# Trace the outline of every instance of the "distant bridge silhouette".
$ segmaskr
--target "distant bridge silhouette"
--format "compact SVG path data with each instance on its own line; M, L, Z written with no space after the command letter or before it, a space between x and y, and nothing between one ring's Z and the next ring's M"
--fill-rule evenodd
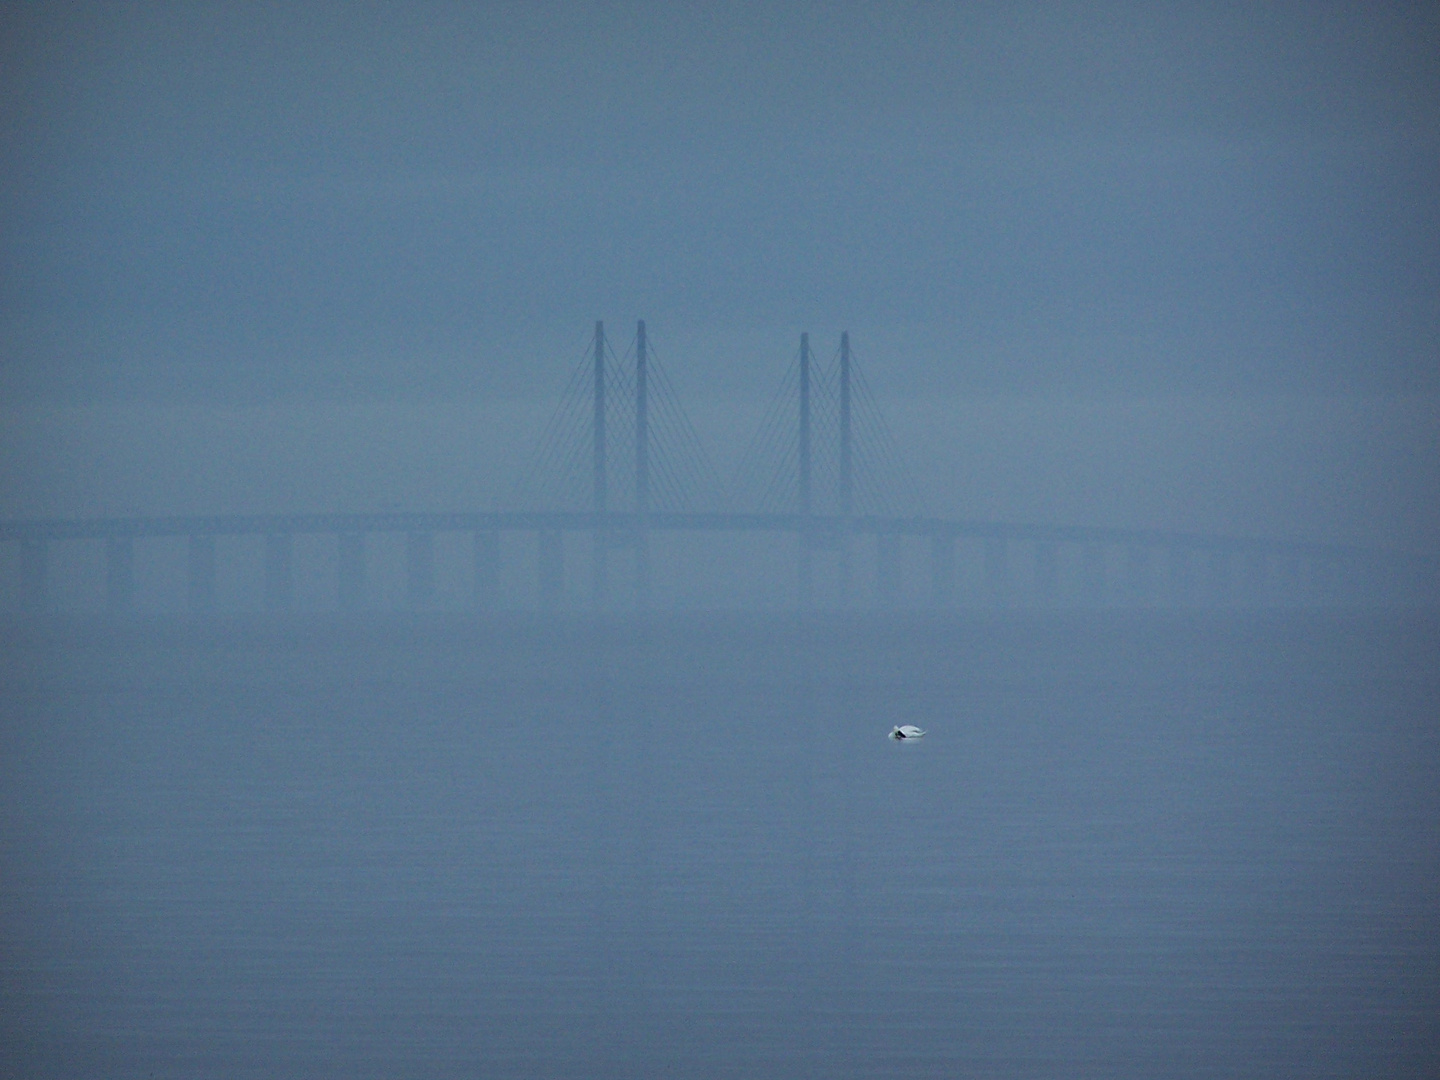
M32 613L52 608L51 547L66 541L100 542L104 550L104 608L118 614L136 607L135 542L166 537L187 539L185 606L196 613L217 610L217 537L263 537L261 607L284 611L295 605L295 538L333 539L333 606L350 611L374 605L367 573L367 537L394 534L404 536L404 605L424 609L437 603L435 537L469 533L473 547L468 601L475 607L523 606L558 607L575 598L566 588L566 535L588 536L589 607L653 605L652 539L665 534L775 534L792 538L795 563L789 602L803 608L816 604L817 554L834 553L828 604L1174 604L1265 606L1274 603L1399 603L1437 595L1434 560L1352 546L1156 530L953 519L929 515L844 334L828 364L817 364L806 333L730 485L722 483L640 323L625 353L617 357L599 321L526 473L517 482L509 508L487 512L256 514L33 520L0 523L0 539L17 548L15 606ZM531 534L535 544L533 589L502 591L502 534ZM922 591L905 589L906 546L929 548ZM633 570L629 584L611 582L612 553L631 551ZM855 560L862 545L874 555L868 589L856 588ZM957 588L957 550L963 547L976 572Z

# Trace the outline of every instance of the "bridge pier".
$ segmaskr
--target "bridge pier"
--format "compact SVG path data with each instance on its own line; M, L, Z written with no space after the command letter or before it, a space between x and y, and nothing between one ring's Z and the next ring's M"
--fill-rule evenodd
M635 601L638 609L645 610L650 606L651 582L651 571L648 527L643 522L636 530L633 540L635 555Z
M1211 605L1226 605L1231 601L1233 581L1231 552L1215 548L1209 553L1208 598Z
M548 610L559 607L564 587L563 543L562 534L557 531L545 530L538 533L538 574L541 605Z
M409 532L406 537L407 586L407 603L412 608L421 608L429 606L434 601L434 536L432 532Z
M1128 600L1134 604L1143 604L1149 600L1151 592L1150 569L1150 553L1148 548L1137 545L1130 545L1126 550L1126 590Z
M1085 544L1082 550L1081 561L1081 580L1082 598L1088 606L1101 606L1105 603L1107 582L1105 549L1098 544Z
M1266 607L1270 604L1268 562L1264 551L1251 551L1246 554L1244 561L1244 587L1245 595L1241 601L1254 606Z
M809 609L813 603L814 537L807 527L797 534L798 545L797 558L797 603L800 608Z
M288 533L266 535L264 570L264 604L266 609L276 611L289 610L293 601L293 535Z
M607 546L636 547L636 597L645 606L649 533L766 534L768 549L796 540L801 604L815 603L820 586L827 605L927 601L923 583L908 583L917 596L905 593L909 537L929 539L929 603L944 605L963 593L965 601L1003 605L1061 600L1103 604L1244 607L1426 602L1438 589L1436 564L1344 547L1138 530L1076 529L901 517L796 516L792 513L678 513L661 511L644 520L629 514L609 514L600 532ZM497 605L501 596L501 539L507 533L537 537L539 597L547 608L571 601L564 578L565 549L601 523L589 512L491 512L259 516L0 522L0 538L18 554L13 602L26 611L43 611L50 602L48 555L56 537L83 546L87 561L103 552L104 575L80 606L123 613L145 597L134 563L137 538L162 537L188 541L188 578L184 600L192 613L214 610L217 602L217 549L230 551L218 537L239 537L233 555L254 567L257 540L263 543L263 608L279 612L293 606L295 537L336 538L336 598L342 611L366 604L366 541L371 534L404 535L408 602L416 608L436 601L435 535L470 531L474 547L474 603L478 609ZM874 537L874 591L867 572L857 572L856 593L834 592L831 570L844 572L853 557L868 561ZM255 596L246 593L240 606L255 607ZM1027 561L1034 552L1033 593ZM523 606L533 603L534 592L524 590ZM976 588L976 556L984 557ZM1010 553L1017 544L1024 549L1018 561Z
M1169 571L1169 599L1173 606L1186 606L1192 602L1193 584L1189 550L1176 544L1167 548Z
M187 552L187 604L189 611L197 613L214 611L216 598L216 538L210 534L193 534L188 537Z
M1323 605L1334 604L1339 598L1340 565L1336 560L1317 555L1311 559L1311 593L1314 600Z
M955 556L955 539L953 535L937 533L931 536L930 551L931 591L933 605L940 607L948 606L953 601Z
M134 599L133 559L134 547L133 538L128 536L109 537L106 542L106 606L109 613L116 614L130 610Z
M1286 552L1276 558L1273 569L1271 595L1274 601L1282 605L1291 605L1304 601L1304 565L1302 557L1292 552Z
M603 611L608 601L608 550L612 543L611 535L602 523L596 527L593 534L592 557L592 591L591 602L594 609Z
M364 605L366 585L365 548L365 537L363 533L347 532L339 534L337 541L337 599L339 608L346 611L360 610Z
M1036 542L1034 551L1035 563L1035 580L1038 603L1047 606L1055 606L1059 601L1058 547L1053 541L1043 540Z
M498 608L500 568L499 535L493 531L478 531L473 536L474 556L474 606L478 609Z
M898 535L891 533L881 533L876 536L876 570L877 596L882 604L891 605L898 601L901 589L900 544Z
M1007 540L1003 537L987 537L984 544L984 569L987 600L991 605L1000 606L1009 600L1009 554Z
M43 611L48 607L48 560L47 541L41 537L31 537L20 540L20 598L22 609L33 614Z

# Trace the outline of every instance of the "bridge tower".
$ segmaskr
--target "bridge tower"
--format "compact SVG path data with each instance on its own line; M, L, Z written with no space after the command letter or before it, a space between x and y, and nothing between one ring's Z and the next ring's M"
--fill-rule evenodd
M802 608L811 606L813 586L813 538L810 519L812 512L811 485L811 379L809 337L807 333L801 333L799 372L799 415L798 496L801 525L799 532L799 601Z
M635 432L635 501L636 519L635 546L637 603L642 608L648 606L650 581L648 520L650 501L649 451L646 323L640 319L637 323L636 342Z
M593 533L592 582L592 602L595 608L603 607L606 599L608 539L605 518L607 508L608 484L606 455L605 340L603 321L597 320L595 326L593 372L594 381L593 398L593 510L597 517L596 526Z
M851 576L851 542L853 507L853 488L851 372L850 343L848 330L841 333L839 372L839 418L840 422L839 443L839 510L841 519L840 552L840 582L842 603L849 603Z

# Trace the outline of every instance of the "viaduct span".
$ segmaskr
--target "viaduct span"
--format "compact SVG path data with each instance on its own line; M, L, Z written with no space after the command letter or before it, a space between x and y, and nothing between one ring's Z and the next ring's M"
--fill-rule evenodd
M159 538L182 538L186 547L184 604L194 613L217 610L217 538L263 537L263 608L282 611L293 606L295 539L316 536L333 545L333 606L350 611L368 606L367 537L404 536L404 603L422 609L436 603L435 542L436 534L467 534L471 548L469 601L478 609L509 605L559 607L578 598L567 586L567 546L587 581L582 603L597 609L650 606L657 602L652 548L666 534L772 534L790 541L794 561L788 603L804 608L816 604L817 557L834 568L825 595L829 604L1137 604L1268 605L1274 603L1401 602L1435 592L1435 567L1424 560L1354 547L1192 533L951 519L926 514L844 334L828 364L821 364L804 334L784 382L729 489L720 483L652 347L643 320L623 356L617 356L600 322L509 509L434 513L235 514L0 522L0 542L13 548L18 606L33 613L52 606L52 547L75 540L104 546L104 609L121 614L136 606L135 545ZM527 598L502 590L502 555L528 536L534 545L533 582ZM588 558L576 560L567 536L587 541Z

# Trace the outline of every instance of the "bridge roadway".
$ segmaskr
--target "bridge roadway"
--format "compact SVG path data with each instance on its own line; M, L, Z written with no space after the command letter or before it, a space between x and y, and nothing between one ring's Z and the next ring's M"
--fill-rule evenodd
M1049 604L1061 597L1061 548L1080 549L1079 561L1070 563L1082 601L1104 602L1109 549L1123 551L1124 596L1144 603L1151 590L1152 556L1160 553L1168 564L1171 602L1187 603L1194 586L1208 580L1209 603L1269 603L1271 571L1288 564L1291 579L1308 566L1309 600L1412 603L1440 592L1434 560L1355 546L1149 529L1015 523L917 516L831 515L797 513L529 511L389 512L370 513L256 514L137 516L0 522L0 541L19 544L19 600L23 610L48 610L52 542L97 541L105 544L105 606L111 611L128 611L135 601L134 542L163 536L189 538L188 607L199 612L216 608L217 537L264 537L264 600L266 608L289 609L293 598L293 539L300 536L335 536L337 543L336 601L343 610L366 607L366 534L404 534L409 604L425 608L436 599L434 537L443 533L472 533L475 547L474 589L477 606L492 606L500 598L500 534L533 533L538 544L537 585L542 607L559 604L564 576L562 534L589 534L595 543L590 563L593 604L607 605L607 550L630 545L636 549L636 600L645 607L650 595L649 536L659 533L782 533L797 537L797 603L808 607L813 597L813 552L840 548L842 592L849 594L851 560L846 538L873 538L876 598L893 603L901 594L901 539L929 539L931 601L943 605L953 601L958 540L982 541L984 594L992 604L1012 595L1011 572L1028 563L1034 599ZM1231 581L1234 559L1243 563L1239 582ZM1209 568L1192 566L1194 556L1205 559Z
M797 537L797 602L810 603L816 549L839 548L841 588L848 596L851 564L849 537L874 538L877 594L885 600L900 595L901 540L909 536L929 540L932 598L940 604L950 600L958 540L982 540L985 586L996 600L1007 592L1012 543L1027 544L1037 596L1049 600L1059 595L1061 547L1079 547L1084 593L1103 597L1109 549L1122 549L1133 596L1145 594L1152 552L1167 554L1173 592L1187 593L1193 555L1207 556L1217 596L1228 593L1232 559L1244 561L1246 589L1263 594L1270 561L1308 562L1312 578L1333 580L1353 597L1380 581L1391 596L1417 582L1432 600L1437 590L1434 560L1344 545L1149 529L1016 523L919 516L854 515L854 462L863 454L863 428L852 428L851 362L848 334L841 334L838 375L838 514L813 513L811 390L809 336L801 334L796 404L798 446L795 511L778 513L656 511L651 500L651 458L665 449L664 433L651 427L646 324L637 323L634 381L634 511L610 510L606 424L607 348L602 322L595 323L590 431L593 499L590 510L191 515L0 521L0 540L18 544L22 604L37 611L46 608L50 543L100 540L106 548L107 605L126 610L133 599L136 539L185 536L188 541L191 607L209 609L215 598L217 537L264 536L266 605L285 609L292 599L294 537L310 535L335 536L338 598L341 608L364 605L367 534L405 534L410 603L420 607L434 600L434 536L444 533L471 533L474 539L476 603L488 602L498 595L501 533L535 533L540 594L546 604L557 601L564 575L564 534L589 533L593 541L590 565L595 606L606 605L609 549L634 546L636 601L646 603L650 582L650 535L658 533L782 533Z
M145 537L470 532L601 532L623 534L642 531L739 532L780 532L824 538L851 535L971 538L1022 542L1092 544L1229 553L1258 553L1334 559L1401 557L1361 546L1135 528L1014 523L930 517L849 516L789 513L692 512L652 512L644 516L623 512L565 511L482 511L478 512L411 512L189 515L0 521L0 541L105 540Z

